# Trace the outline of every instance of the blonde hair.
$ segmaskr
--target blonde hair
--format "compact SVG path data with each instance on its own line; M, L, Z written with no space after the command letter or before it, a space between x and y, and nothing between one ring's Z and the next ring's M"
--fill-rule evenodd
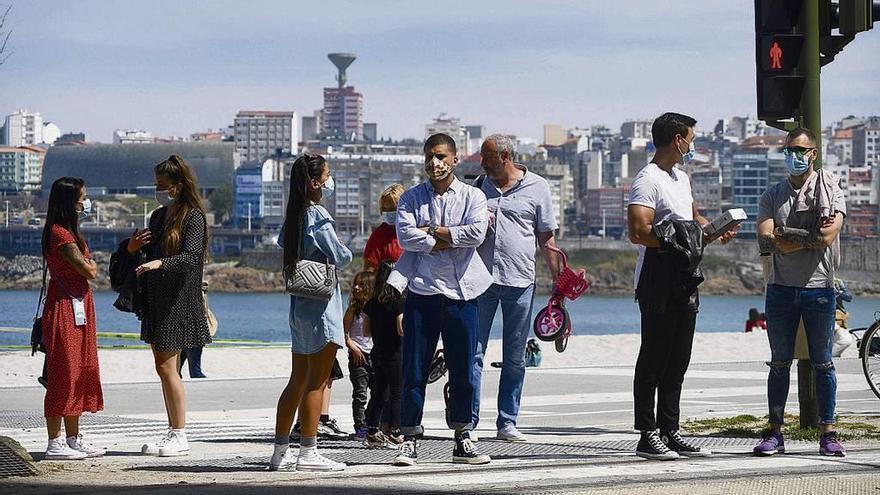
M386 188L382 193L379 199L379 208L380 212L389 211L396 211L400 198L405 191L404 187L398 183L394 183Z

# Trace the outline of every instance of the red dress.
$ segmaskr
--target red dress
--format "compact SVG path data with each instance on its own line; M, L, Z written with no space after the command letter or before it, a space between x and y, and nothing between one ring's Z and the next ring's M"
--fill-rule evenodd
M363 255L365 266L371 266L376 269L382 261L389 260L397 262L402 254L403 250L398 243L395 227L386 223L383 223L372 232L366 244Z
M58 225L53 225L50 230L46 260L51 279L48 285L47 297L43 313L43 338L46 351L48 385L44 402L45 417L66 416L77 416L84 412L96 412L104 409L98 362L96 339L96 324L93 295L86 278L80 275L60 254L59 249L63 245L77 242L72 233ZM71 297L83 299L86 311L86 325L76 326ZM90 258L89 247L85 246L83 256Z

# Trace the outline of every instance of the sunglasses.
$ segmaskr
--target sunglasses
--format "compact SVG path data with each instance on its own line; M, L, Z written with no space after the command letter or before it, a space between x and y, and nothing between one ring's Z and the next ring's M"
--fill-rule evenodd
M817 149L813 147L800 147L796 146L794 147L786 147L782 150L784 154L789 155L796 154L802 156L811 151Z

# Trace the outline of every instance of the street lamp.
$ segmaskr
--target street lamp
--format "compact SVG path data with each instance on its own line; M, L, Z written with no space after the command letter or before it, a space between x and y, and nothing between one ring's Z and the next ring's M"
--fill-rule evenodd
M6 211L5 220L5 227L8 228L9 226L9 208L10 202L9 200L5 200L5 213Z
M148 226L147 208L148 204L147 202L143 202L143 228L147 228Z

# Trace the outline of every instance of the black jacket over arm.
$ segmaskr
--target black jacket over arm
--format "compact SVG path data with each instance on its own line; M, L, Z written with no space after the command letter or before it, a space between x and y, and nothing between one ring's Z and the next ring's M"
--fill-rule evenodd
M686 304L690 311L697 312L699 307L698 287L704 280L700 265L703 255L703 230L697 221L670 220L662 222L654 227L654 232L660 241L660 248L646 248L643 262L636 290L636 297L640 305L653 312L664 314L669 306Z

